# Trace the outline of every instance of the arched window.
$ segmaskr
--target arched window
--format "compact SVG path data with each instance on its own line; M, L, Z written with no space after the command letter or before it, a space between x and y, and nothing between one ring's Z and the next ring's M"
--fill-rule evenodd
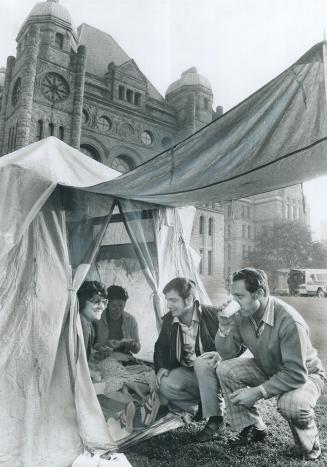
M64 39L64 38L63 34L59 33L56 33L55 36L55 45L61 49L63 49Z
M64 128L65 127L61 126L59 128L59 139L63 141L64 141L64 132L65 134Z
M213 230L214 220L211 216L208 221L208 235L211 236L213 235Z
M204 232L204 216L201 215L199 219L199 234L203 234Z
M120 100L125 100L125 87L121 85L120 85L118 89L119 97Z
M80 151L84 154L90 157L99 162L101 161L100 155L98 151L92 146L88 144L82 144L80 147Z
M129 103L133 103L133 94L134 94L132 90L131 89L127 89L126 94L126 99Z
M134 96L134 104L138 106L141 104L141 94L137 92L136 92Z
M54 125L53 123L49 123L49 136L53 136L54 134Z
M114 169L122 173L124 173L128 172L135 167L135 166L131 158L125 155L120 155L113 160L111 166Z
M38 120L37 125L37 139L39 140L43 139L44 133L44 127L43 122L40 118L40 120Z

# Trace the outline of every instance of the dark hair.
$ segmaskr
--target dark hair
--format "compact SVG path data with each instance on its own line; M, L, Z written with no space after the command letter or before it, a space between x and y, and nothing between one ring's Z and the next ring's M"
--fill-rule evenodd
M265 296L269 295L268 279L265 271L259 269L249 268L244 268L234 273L233 272L232 281L235 282L240 280L244 280L246 289L251 293L254 293L261 289L263 290Z
M77 295L79 302L79 306L80 310L84 308L85 304L86 301L91 298L95 295L98 295L106 299L106 295L105 286L101 283L97 281L85 281L81 286L77 293Z
M128 293L126 289L120 286L114 285L112 285L108 287L107 292L107 297L109 301L117 299L118 300L122 300L126 302L129 297Z
M163 293L166 294L174 289L180 296L184 300L190 296L194 296L194 293L195 281L180 277L178 277L171 280L171 281L167 283L163 290Z

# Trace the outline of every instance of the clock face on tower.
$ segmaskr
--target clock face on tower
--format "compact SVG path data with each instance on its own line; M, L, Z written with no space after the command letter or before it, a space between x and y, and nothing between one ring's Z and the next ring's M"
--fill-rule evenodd
M43 94L46 98L52 102L57 102L61 101L65 99L69 96L69 86L67 82L63 77L56 73L52 72L48 72L42 79L41 84L41 90Z

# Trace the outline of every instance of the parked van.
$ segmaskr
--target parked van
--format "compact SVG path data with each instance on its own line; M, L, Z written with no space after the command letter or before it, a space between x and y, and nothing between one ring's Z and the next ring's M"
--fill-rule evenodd
M288 283L291 295L310 296L316 296L320 298L324 298L327 294L327 269L291 269L289 274Z

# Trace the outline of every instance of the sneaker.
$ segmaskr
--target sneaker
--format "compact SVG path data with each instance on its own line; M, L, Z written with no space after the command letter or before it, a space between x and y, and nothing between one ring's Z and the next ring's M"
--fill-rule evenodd
M220 435L223 433L224 427L224 421L222 416L213 416L211 417L210 417L202 431L197 434L196 437L196 441L201 442L205 442L209 441L216 435Z
M267 435L267 430L265 429L261 430L257 429L254 425L252 425L245 427L236 437L236 438L231 439L227 442L232 446L240 446L249 444L255 442L259 442L257 441L263 442L265 439Z

